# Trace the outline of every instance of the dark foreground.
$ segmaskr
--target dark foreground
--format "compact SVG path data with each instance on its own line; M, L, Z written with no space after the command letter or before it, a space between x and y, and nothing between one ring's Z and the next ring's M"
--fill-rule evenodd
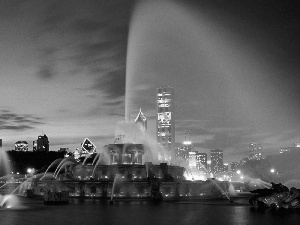
M22 197L18 197L19 204L14 209L0 209L0 225L33 225L37 224L48 225L65 224L80 225L87 224L91 225L96 224L147 224L151 225L162 224L198 224L273 224L297 224L300 220L300 210L285 210L273 211L269 209L264 210L251 207L248 201L249 197L236 197L231 199L235 202L231 203L227 200L199 200L175 202L167 202L155 203L151 201L115 201L111 206L108 201L103 201L96 199L73 199L71 198L68 205L44 205L41 198L36 198L30 199Z

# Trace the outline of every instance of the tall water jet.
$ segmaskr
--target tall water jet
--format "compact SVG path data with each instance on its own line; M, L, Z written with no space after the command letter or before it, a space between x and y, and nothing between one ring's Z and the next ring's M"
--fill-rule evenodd
M67 162L63 163L57 172L54 178L57 179L58 174L59 174L62 169L63 168L64 168L68 165L74 165L75 163L76 162L65 161Z
M114 179L112 188L111 195L110 204L114 203L113 202L114 193L116 184L119 180L121 177L121 175L120 174L116 174Z
M56 165L59 165L60 163L63 159L64 158L61 158L54 160L48 167L45 172L44 174L45 175L41 177L42 180L44 176L46 176L47 173L49 169Z
M269 112L258 109L254 104L261 99L253 93L253 89L258 87L253 83L255 87L249 85L249 81L268 78L270 74L266 75L265 71L271 71L268 64L264 62L258 51L251 49L251 43L247 43L235 33L223 26L222 22L218 21L204 9L198 8L194 10L186 2L166 1L138 1L131 19L128 40L126 71L125 118L129 120L130 114L142 107L145 114L155 115L156 97L156 88L167 86L173 87L175 92L176 112L176 120L188 126L193 121L193 126L206 128L206 124L210 129L212 125L221 124L219 128L245 127L247 123L256 129L266 122L265 118L269 118ZM156 138L156 118L148 120L148 131L152 130L152 137ZM200 135L199 141L207 141L207 135ZM236 146L237 151L240 146Z
M77 161L72 157L66 157L68 158L63 158L65 159L61 160L55 171L53 175L55 178L57 176L57 172L59 171L61 166L66 162L70 162L77 163Z
M11 174L12 171L10 161L8 156L6 152L0 148L0 177L5 176Z

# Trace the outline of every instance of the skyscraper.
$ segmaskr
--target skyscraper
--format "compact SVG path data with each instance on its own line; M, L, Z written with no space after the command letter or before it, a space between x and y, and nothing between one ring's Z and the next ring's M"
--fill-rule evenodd
M201 171L206 173L207 169L208 169L207 166L207 154L205 153L197 153L196 158L197 156L197 169Z
M223 150L216 149L212 149L211 151L210 149L211 157L211 172L214 174L218 173L223 171Z
M42 151L49 152L49 142L48 138L45 134L42 136L43 135L39 136L38 137L38 138L36 142L36 151ZM35 144L34 142L33 144ZM34 147L35 149L35 146Z
M175 131L175 126L174 103L174 92L173 88L169 87L165 87L163 88L158 88L157 91L157 121L156 126L157 124L157 140L160 145L164 147L166 151L166 155L163 156L170 160L172 155L174 155Z
M87 138L86 137L81 145L81 154L92 154L96 152L96 146Z
M192 150L192 145L191 141L189 141L185 140L182 144L182 146L176 149L175 150L175 157L180 157L185 160L188 160L189 156L189 152L193 151Z

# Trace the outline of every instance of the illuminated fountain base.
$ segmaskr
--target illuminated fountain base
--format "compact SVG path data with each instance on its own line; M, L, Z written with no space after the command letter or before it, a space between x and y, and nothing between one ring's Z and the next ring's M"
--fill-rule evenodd
M227 198L229 191L229 182L210 179L206 181L193 181L185 180L184 173L186 172L184 167L168 165L167 163L162 163L158 165L148 162L142 164L142 156L144 153L144 149L143 145L137 144L112 144L106 146L106 152L110 159L110 165L100 165L91 163L83 164L85 163L69 164L65 170L65 174L60 174L56 180L34 179L27 181L33 183L29 185L36 195L45 195L47 191L68 191L69 196L80 197L91 197L112 199L137 198L135 199L174 200L184 198L201 198L205 197L220 198Z
M53 181L59 186L64 186L63 190L67 190L70 197L91 197L108 199L112 198L117 199L134 198L138 199L171 200L176 200L188 198L227 198L229 191L229 182L212 180L202 181L193 181L185 180L183 175L185 170L183 167L175 166L170 166L165 163L158 165L153 165L151 162L144 165L130 165L126 164L116 165L99 165L95 168L91 165L77 165L73 167L73 175L74 179L61 179L57 181L49 180L36 180L31 182L36 183L35 192L36 196L46 194L42 187L49 186L53 186ZM55 186L53 190L59 190ZM94 172L92 177L93 170Z

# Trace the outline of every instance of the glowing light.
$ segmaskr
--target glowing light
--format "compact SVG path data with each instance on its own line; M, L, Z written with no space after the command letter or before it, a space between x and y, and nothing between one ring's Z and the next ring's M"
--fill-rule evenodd
M276 172L274 171L276 170L272 168L270 171L272 173Z
M237 174L241 174L241 171L239 170L236 171Z

